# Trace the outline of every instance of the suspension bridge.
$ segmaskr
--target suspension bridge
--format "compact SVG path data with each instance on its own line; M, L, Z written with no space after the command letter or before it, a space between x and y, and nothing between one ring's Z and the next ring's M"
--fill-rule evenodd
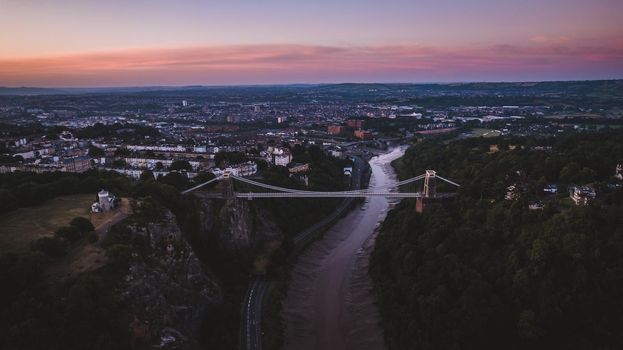
M422 214L427 203L452 197L456 193L449 193L437 192L437 179L456 187L460 187L460 185L439 175L433 170L426 170L424 174L389 185L374 187L370 189L360 189L361 171L356 171L357 175L353 175L351 186L352 190L344 191L311 191L281 187L268 184L235 175L225 170L222 177L213 179L183 191L182 194L187 194L201 189L210 184L220 181L223 185L220 192L208 192L202 191L202 196L213 198L235 199L274 198L345 198L343 203L353 203L351 198L376 197L399 198L416 198L416 211ZM270 283L263 277L255 277L249 286L242 309L240 339L240 349L262 349L261 315L264 295ZM305 230L294 238L293 242L297 245L304 241L308 236L320 227L326 225L341 214L339 209L328 217ZM400 192L400 187L416 183L423 179L422 191L413 192ZM234 192L234 181L244 184L244 187L257 188L265 192ZM348 206L343 204L344 208Z
M454 196L454 193L441 193L436 191L436 180L438 179L456 187L460 187L460 185L439 175L433 170L426 170L424 174L386 186L382 186L368 189L341 191L311 191L287 188L271 185L234 175L226 171L222 177L213 179L183 191L182 194L186 194L200 189L208 185L217 181L221 181L223 185L221 193L211 193L209 197L214 198L234 199L235 198L247 199L262 198L354 198L375 197L398 198L445 198ZM236 181L269 192L234 192L233 181ZM399 187L420 181L424 180L423 190L420 192L402 192L398 191Z

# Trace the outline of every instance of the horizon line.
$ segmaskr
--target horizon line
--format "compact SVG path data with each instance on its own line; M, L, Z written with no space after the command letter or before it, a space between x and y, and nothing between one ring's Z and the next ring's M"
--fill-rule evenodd
M463 84L496 84L529 83L584 82L615 81L623 80L623 76L619 77L604 79L553 79L535 80L531 79L527 80L468 80L446 81L409 82L391 81L385 81L354 82L350 81L321 83L300 82L290 83L270 83L226 84L190 84L174 85L176 84L138 85L94 86L53 86L49 87L35 86L14 86L8 85L4 86L0 86L0 89L30 89L53 90L57 89L68 90L95 90L118 89L136 89L159 88L213 88L246 87L265 87L294 86L298 85L311 86L350 85L440 85Z

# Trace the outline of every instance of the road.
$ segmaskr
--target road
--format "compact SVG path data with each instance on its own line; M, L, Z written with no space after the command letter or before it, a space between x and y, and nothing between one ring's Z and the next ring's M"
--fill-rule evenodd
M249 286L241 311L241 324L240 345L240 349L262 349L262 334L261 327L263 299L266 291L269 288L270 284L262 275L254 277Z
M244 300L242 305L241 314L240 340L239 338L240 349L258 350L262 350L262 332L261 327L262 313L262 305L265 293L270 286L270 281L263 276L255 276L250 283ZM333 213L319 222L297 234L293 239L293 243L296 251L312 238L315 233L327 227L344 214L355 199L346 197ZM363 177L366 162L359 157L354 157L354 162L353 171L351 179L351 190L360 189Z

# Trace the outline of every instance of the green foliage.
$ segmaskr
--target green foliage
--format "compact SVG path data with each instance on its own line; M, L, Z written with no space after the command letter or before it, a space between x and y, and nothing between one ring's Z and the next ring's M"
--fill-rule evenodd
M54 258L58 258L66 255L67 251L67 246L66 242L56 237L43 237L31 243L31 249L34 251L39 251L48 256Z
M193 183L198 185L206 182L211 180L215 178L215 175L211 172L201 172L196 176L192 179ZM206 188L211 188L217 185L215 184L217 183L212 183Z
M70 225L76 227L80 232L85 233L91 232L94 231L94 227L90 220L83 217L77 217L73 219L72 219L70 223Z
M170 167L170 170L175 170L180 171L184 170L187 171L191 171L192 169L192 167L190 163L186 160L176 160L174 161L173 161Z
M188 187L189 182L187 176L183 173L175 172L171 172L166 175L159 178L159 182L172 186L178 189L178 190L182 190Z
M123 195L129 193L133 184L129 178L113 172L105 172L91 171L79 174L57 172L49 173L26 173L18 172L14 173L0 174L0 213L24 207L40 204L46 200L65 195L83 193L95 193L104 187L118 195Z
M236 164L242 163L248 160L248 158L244 153L240 152L218 152L215 156L215 164L222 167L227 165Z
M150 170L145 170L141 173L139 181L145 181L154 180L154 173Z
M130 246L122 244L115 244L110 246L106 250L106 255L116 261L128 262L132 254L132 250Z
M121 305L115 295L115 289L123 280L124 271L111 265L96 271L79 275L76 279L64 283L45 280L42 274L42 257L32 254L19 256L0 256L0 283L4 286L0 291L0 342L5 349L34 349L57 350L90 348L95 349L130 349L130 337L128 325L130 321L127 306Z
M370 270L377 292L389 349L553 349L614 349L623 347L623 303L618 296L623 292L623 207L604 188L596 205L585 207L568 206L554 199L544 211L529 211L525 200L511 202L500 200L509 182L519 180L515 176L520 169L524 174L520 180L531 186L542 181L606 182L612 174L617 160L623 158L623 136L619 133L577 135L561 140L530 140L536 142L552 142L553 149L549 152L516 149L487 155L480 146L484 140L457 141L445 144L430 140L413 147L397 165L403 177L420 174L424 168L434 168L442 175L464 185L454 202L432 208L423 215L416 215L413 201L404 201L390 212L377 239ZM526 196L542 196L538 187Z
M89 145L88 150L88 155L91 157L96 158L103 157L105 156L105 152L101 149L95 146L91 145Z
M60 238L67 242L71 243L75 243L79 240L84 236L84 233L79 229L75 226L71 225L73 226L68 226L60 227L55 233L56 237Z
M95 139L105 137L105 138L114 137L128 141L136 141L145 139L146 136L155 138L161 135L157 129L152 127L128 123L126 124L115 123L114 125L105 125L101 123L96 123L95 125L76 130L76 137L83 139Z
M338 191L347 188L347 181L342 172L344 166L350 165L350 161L340 160L327 155L317 146L306 148L296 145L293 149L295 162L310 163L309 184L308 188L298 181L290 178L288 169L284 167L272 167L264 171L264 182L273 185L289 188L298 188L306 190ZM271 216L280 228L287 236L291 236L314 224L322 218L330 214L341 201L337 199L317 199L293 198L285 199L271 198L257 201L256 205L268 210Z

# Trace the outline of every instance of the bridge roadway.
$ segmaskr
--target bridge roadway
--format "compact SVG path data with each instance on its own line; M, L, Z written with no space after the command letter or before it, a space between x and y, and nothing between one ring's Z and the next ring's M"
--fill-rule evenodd
M393 192L273 192L269 193L255 192L246 192L244 193L236 192L234 197L243 199L264 198L355 198L376 197L399 198L413 198L422 197L421 193Z

